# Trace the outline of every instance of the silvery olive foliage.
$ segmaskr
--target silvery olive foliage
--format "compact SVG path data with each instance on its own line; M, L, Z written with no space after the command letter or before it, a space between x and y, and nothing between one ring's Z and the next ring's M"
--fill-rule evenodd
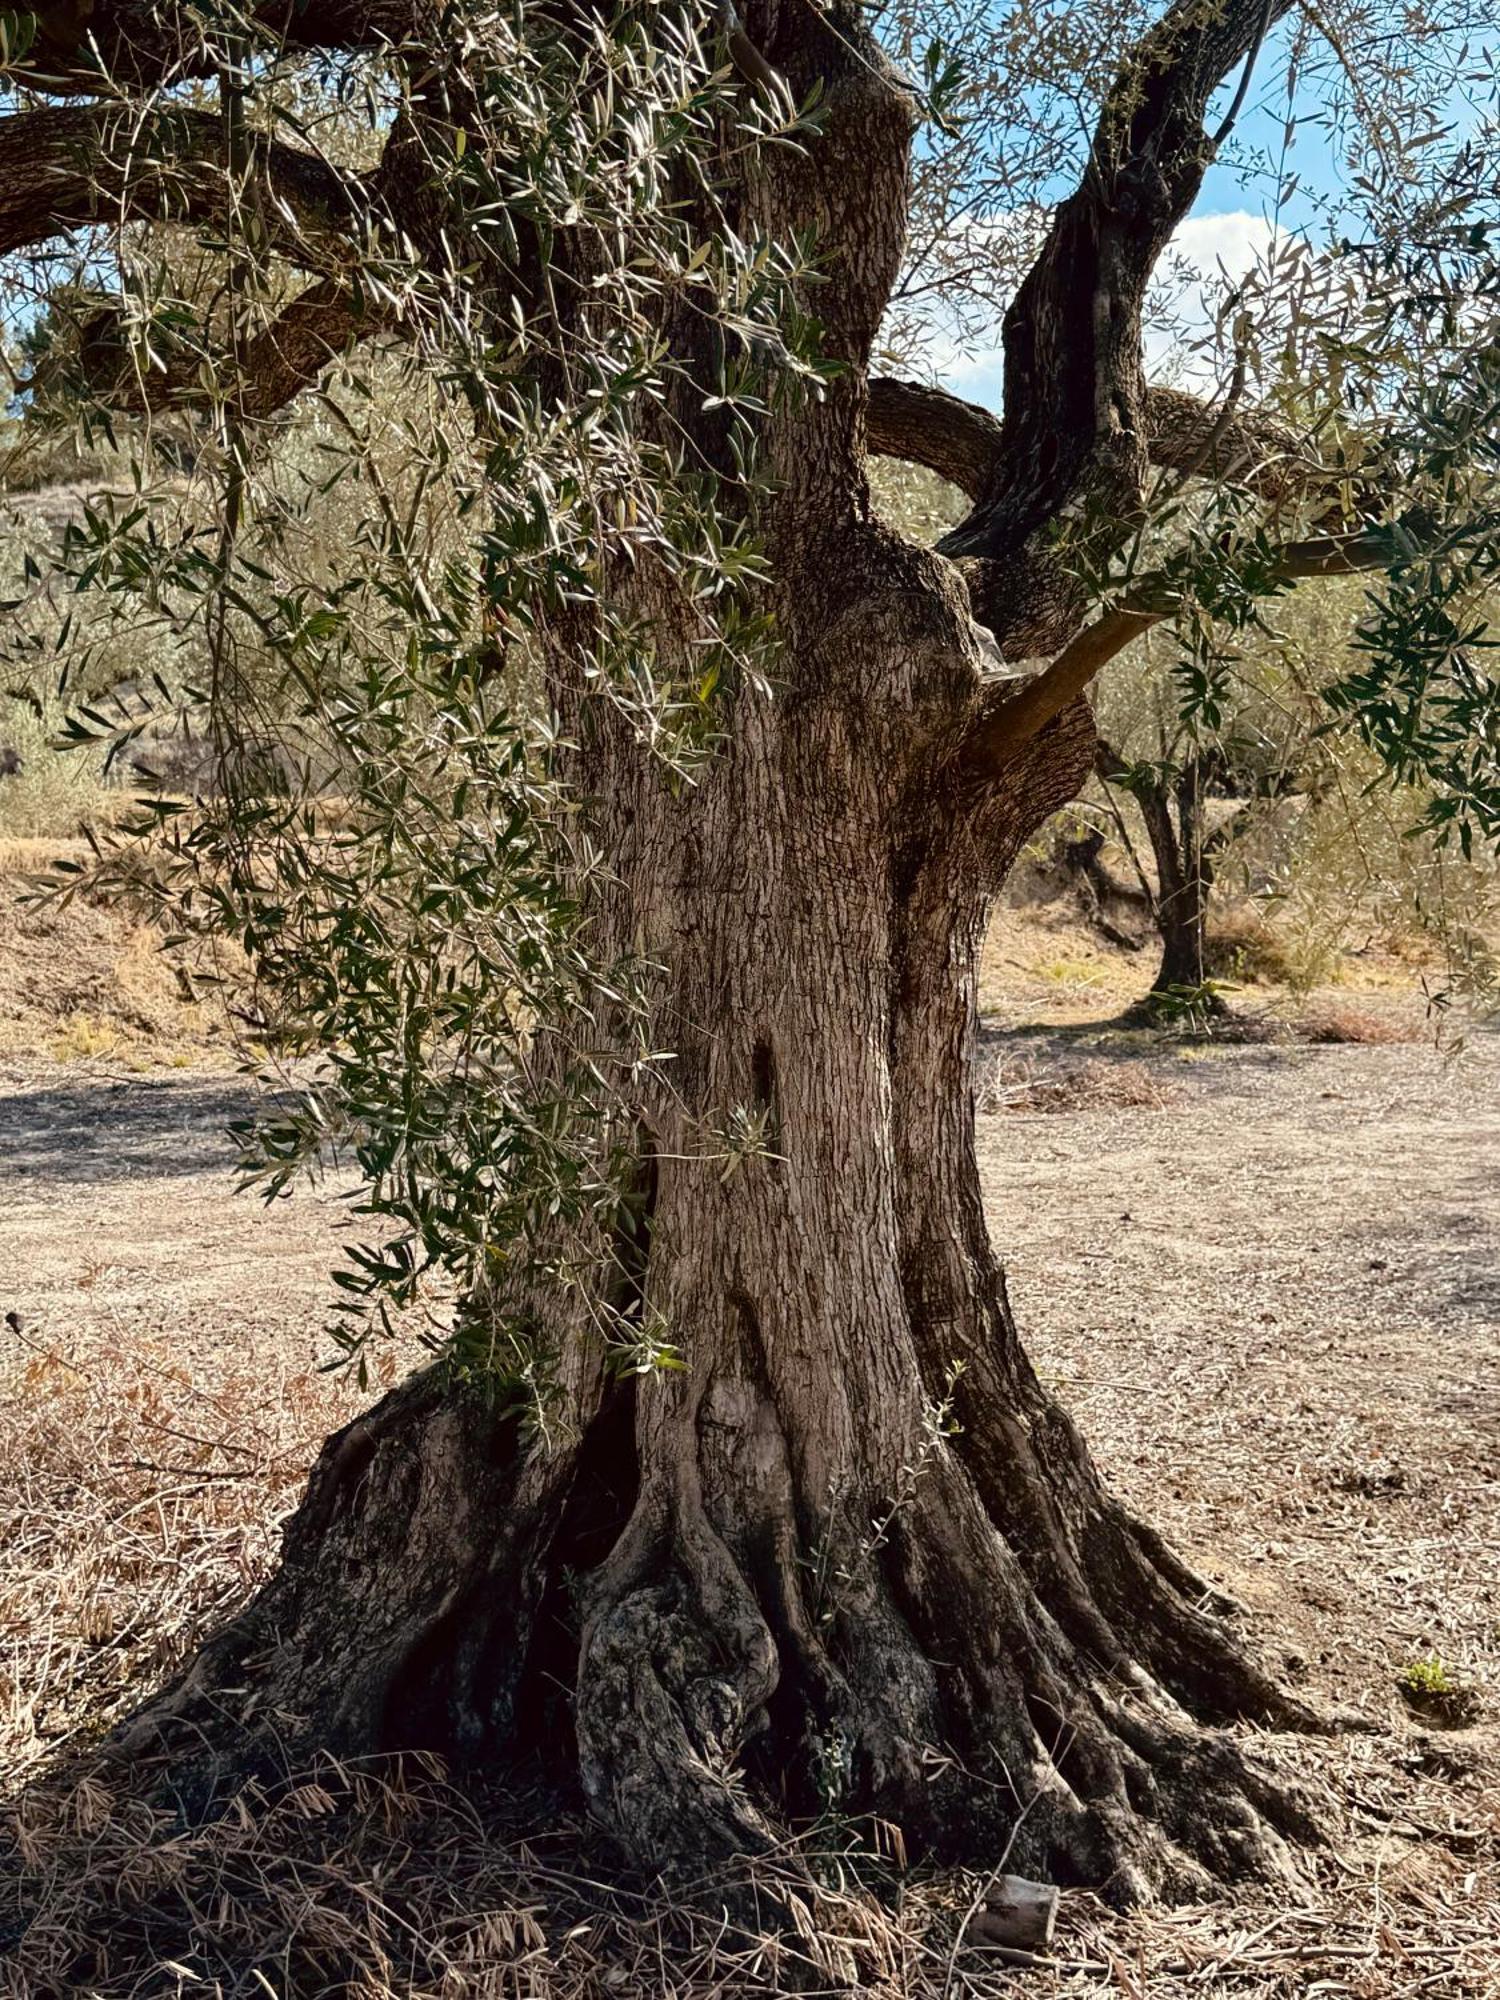
M347 1352L427 1283L478 1300L511 1262L542 1259L566 1282L570 1232L597 1233L623 1200L630 1079L616 1052L650 965L597 962L579 909L606 863L558 767L568 723L548 706L546 648L583 649L591 698L623 711L679 786L713 754L723 702L775 676L774 638L759 604L757 423L779 397L818 393L817 331L796 301L817 286L809 247L743 235L720 208L724 151L801 145L816 127L816 105L763 104L732 88L713 14L689 5L623 10L595 33L586 64L535 6L495 10L464 0L450 9L455 75L433 80L404 55L321 67L288 57L230 6L202 9L202 32L241 147L282 132L353 178L392 133L423 151L414 184L434 178L473 236L443 264L417 252L394 214L363 213L342 253L384 329L283 415L247 414L242 368L287 298L284 258L247 179L210 229L151 224L91 230L72 272L31 272L50 300L16 451L72 452L95 470L43 554L26 553L4 663L13 681L70 703L65 739L130 784L135 805L59 876L58 893L128 893L175 937L232 940L252 966L264 1044L253 1059L271 1091L242 1138L244 1175L274 1197L303 1169L336 1159L356 1168L360 1224L336 1275ZM518 1325L471 1309L441 1338L451 1358L535 1403L541 1363ZM704 466L671 423L674 394L702 395L701 353L711 353L725 464ZM700 372L685 388L660 330L664 301L698 323ZM502 309L476 310L469 252L518 274ZM496 59L476 77L465 21L480 18ZM653 594L614 587L646 574L671 612L660 624L637 608ZM412 115L451 82L463 119ZM109 383L96 380L100 337L111 346ZM182 391L158 401L151 382L170 373Z

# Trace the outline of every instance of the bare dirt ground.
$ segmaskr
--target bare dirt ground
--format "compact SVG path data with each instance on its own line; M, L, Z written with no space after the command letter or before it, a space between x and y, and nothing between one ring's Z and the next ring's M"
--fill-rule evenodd
M169 1346L183 1367L206 1372L247 1355L284 1373L315 1366L329 1357L323 1331L331 1254L342 1228L357 1233L339 1183L308 1188L270 1206L233 1188L235 1150L228 1128L251 1109L254 1094L232 1071L140 1074L108 1061L42 1064L0 1058L0 1268L6 1275L5 1309L17 1309L39 1342L81 1356L96 1347L139 1342Z
M1500 1091L1494 1051L1483 1049L1454 1069L1424 1045L1333 1048L1189 1045L1149 1054L1084 1054L1072 1036L1031 1054L1025 1081L1081 1074L1100 1107L1050 1115L998 1110L981 1119L981 1158L992 1231L1008 1262L1012 1297L1040 1369L1070 1406L1116 1485L1238 1596L1292 1678L1397 1735L1418 1726L1396 1683L1405 1666L1437 1656L1476 1694L1482 1723L1448 1746L1493 1756L1500 1699ZM1136 1097L1143 1077L1160 1092L1158 1106L1109 1106L1112 1084ZM1003 1072L1016 1044L995 1036Z
M1243 1604L1246 1633L1320 1702L1370 1726L1325 1743L1267 1739L1263 1751L1320 1794L1333 1837L1299 1906L1242 1896L1207 1909L1121 1920L1084 1895L1065 1899L1056 1966L1024 1975L1033 1993L1500 1995L1500 1046L1486 1041L1457 1069L1419 1042L1346 1047L1181 1045L1113 1033L1096 1018L1114 996L1085 995L1067 1032L1015 1029L1050 1012L1044 975L986 1038L980 1144L990 1220L1038 1366L1074 1411L1112 1480ZM64 1048L0 1057L0 1317L0 1486L0 1758L21 1778L116 1715L263 1575L317 1440L362 1400L346 1378L323 1375L330 1247L353 1223L337 1186L305 1190L271 1208L230 1192L227 1122L246 1106L241 1085L221 1068L157 1069ZM1009 1990L1006 1972L940 1981L951 1995ZM1401 1692L1402 1677L1440 1683L1424 1709ZM387 1377L410 1364L406 1347L384 1357Z

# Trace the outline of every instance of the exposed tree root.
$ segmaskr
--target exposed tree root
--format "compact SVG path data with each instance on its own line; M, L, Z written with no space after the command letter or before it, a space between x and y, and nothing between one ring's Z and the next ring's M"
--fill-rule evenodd
M486 1776L523 1766L581 1793L636 1867L691 1877L782 1846L789 1825L868 1814L897 1828L903 1846L985 1866L1009 1844L1014 1867L1045 1880L1093 1884L1117 1902L1203 1890L1209 1878L1296 1875L1290 1843L1317 1837L1311 1813L1229 1738L1202 1730L1196 1716L1256 1715L1295 1727L1311 1719L1239 1653L1221 1623L1184 1599L1178 1566L1101 1494L1079 1549L1069 1550L1047 1482L1011 1469L1004 1534L994 1519L993 1438L929 1433L905 1489L880 1504L821 1511L819 1547L796 1524L819 1516L789 1489L786 1454L758 1452L764 1482L737 1490L738 1517L727 1519L721 1467L676 1459L642 1482L627 1464L629 1401L616 1392L570 1450L550 1457L521 1443L513 1424L423 1381L329 1443L287 1540L287 1565L266 1592L118 1742L121 1754L168 1753L173 1797L197 1817L247 1775L276 1776L312 1745L337 1753L436 1748L461 1770ZM573 1564L607 1544L583 1577ZM708 1471L712 1506L691 1473Z

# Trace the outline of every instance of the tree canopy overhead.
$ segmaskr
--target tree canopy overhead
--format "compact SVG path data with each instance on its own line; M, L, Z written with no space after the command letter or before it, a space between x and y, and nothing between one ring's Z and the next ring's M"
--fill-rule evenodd
M503 1772L533 1754L651 1867L768 1852L783 1820L874 1813L937 1853L993 1853L1124 1898L1294 1865L1286 1843L1315 1831L1307 1807L1216 1724L1322 1725L1243 1649L1215 1592L1104 1489L1070 1420L1029 1368L986 1231L973 1152L973 971L987 906L1021 845L1096 764L1089 687L1134 637L1171 622L1183 713L1212 714L1239 635L1304 581L1370 573L1357 667L1325 690L1329 723L1358 730L1434 835L1482 845L1500 832L1500 720L1483 606L1494 579L1500 384L1493 198L1481 111L1436 126L1466 76L1465 22L1363 7L1292 30L1289 0L939 11L930 37L916 0L890 19L842 0L596 7L565 0L278 0L262 7L75 4L3 17L10 106L0 118L0 250L53 315L37 348L27 425L70 424L107 468L44 561L29 555L10 667L74 677L77 737L129 759L148 730L197 728L215 752L200 797L154 797L99 861L185 928L237 938L259 971L300 1095L249 1137L247 1163L272 1188L329 1145L353 1152L378 1229L345 1260L349 1349L439 1268L462 1294L435 1361L326 1446L275 1577L119 1746L163 1750L195 1809L309 1741L342 1750L437 1748L463 1768ZM1154 277L1268 64L1304 61L1310 36L1337 51L1341 83L1319 101L1375 165L1344 226L1257 315L1230 315L1225 379L1205 394L1148 381L1142 344ZM999 411L881 369L880 342L919 352L931 271L961 305L1004 307ZM929 551L883 526L869 504L872 452L932 467L964 492L966 515ZM121 627L155 636L152 670L112 683L99 662Z

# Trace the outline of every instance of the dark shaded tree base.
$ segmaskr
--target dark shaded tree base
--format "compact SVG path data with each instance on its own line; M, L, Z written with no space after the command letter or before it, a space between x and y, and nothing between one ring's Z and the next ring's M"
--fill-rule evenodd
M537 1778L585 1799L632 1869L717 1885L716 1870L784 1848L788 1826L868 1815L895 1826L907 1850L988 1867L1008 1848L1011 1868L1045 1880L1094 1886L1116 1903L1202 1891L1209 1881L1297 1875L1295 1844L1318 1838L1308 1806L1228 1737L1202 1725L1243 1716L1284 1729L1322 1726L1241 1654L1206 1590L1152 1534L1101 1495L1067 1421L1036 1443L1036 1462L1067 1463L1093 1514L1071 1551L1058 1536L1057 1492L1036 1479L1030 1520L1015 1520L1026 1480L1014 1480L1002 1537L962 1455L985 1459L984 1435L937 1436L905 1493L861 1535L826 1521L827 1549L800 1540L787 1460L767 1434L754 1439L755 1482L740 1489L744 1517L729 1536L701 1499L720 1484L712 1462L654 1505L637 1463L635 1391L617 1386L571 1449L528 1450L515 1425L428 1376L408 1384L326 1446L273 1583L113 1746L116 1758L156 1760L179 1813L210 1818L248 1777L272 1782L319 1749L341 1756L430 1749L457 1774L490 1782Z

